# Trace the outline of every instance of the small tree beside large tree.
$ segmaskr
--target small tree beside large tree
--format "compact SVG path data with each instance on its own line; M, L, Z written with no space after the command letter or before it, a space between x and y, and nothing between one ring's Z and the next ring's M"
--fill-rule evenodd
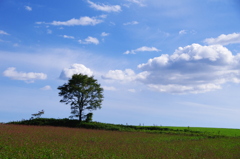
M73 117L78 117L80 123L83 119L84 115L84 110L94 110L99 109L101 108L101 104L103 100L104 96L103 95L103 88L101 88L101 85L97 83L97 80L93 78L93 76L89 77L89 76L81 74L74 74L71 79L70 78L68 82L63 85L58 87L59 91L60 89L59 96L62 96L62 99L59 101L63 103L70 104L71 106L71 114L73 114Z

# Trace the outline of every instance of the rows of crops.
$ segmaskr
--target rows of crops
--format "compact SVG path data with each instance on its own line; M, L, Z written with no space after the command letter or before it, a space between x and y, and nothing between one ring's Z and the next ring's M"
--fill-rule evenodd
M128 132L110 131L60 127L40 126L7 125L1 123L0 128L0 159L11 158L66 158L238 158L240 155L240 138L218 138L212 139L194 136L193 136L158 134L138 132Z

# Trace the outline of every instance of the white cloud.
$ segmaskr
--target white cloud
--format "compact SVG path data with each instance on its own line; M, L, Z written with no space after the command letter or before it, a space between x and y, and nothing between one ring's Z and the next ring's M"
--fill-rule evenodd
M113 70L107 71L109 72L105 75L102 75L102 79L109 80L113 80L125 82L132 82L138 80L145 80L146 78L149 74L147 71L142 72L138 74L137 74L131 69L125 69L124 71L120 70Z
M102 31L101 36L105 37L103 36L108 36L109 34L110 33L103 32Z
M51 74L51 76L59 76L59 71L61 72L63 68L69 68L72 64L76 63L80 63L91 68L94 68L94 70L99 70L100 72L104 70L109 70L109 66L112 66L118 62L124 63L123 61L111 59L111 58L103 57L99 55L95 55L84 49L80 48L71 49L64 47L53 48L49 47L43 48L45 47L37 47L35 48L34 49L34 54L30 51L31 52L25 51L19 51L19 50L15 52L5 51L1 51L0 49L0 57L1 65L7 68L11 65L16 67L16 68L24 66L25 67L32 66L33 70L40 68L41 68L42 72L49 74ZM95 68L96 64L100 66ZM102 63L106 64L107 65L102 65Z
M84 40L85 41L79 40L79 43L84 44L95 44L95 45L99 44L99 40L96 38L89 36L89 37Z
M103 86L104 91L105 90L112 91L116 91L117 89L115 87Z
M71 39L75 39L74 36L63 35L62 37L64 38Z
M136 54L136 52L147 52L145 51L149 52L153 52L153 51L157 52L162 51L154 47L148 47L144 46L139 48L138 48L134 50L129 51L128 49L125 53L124 51L124 54Z
M97 10L108 12L120 12L121 10L121 6L117 5L112 5L98 4L95 3L90 1L91 0L87 0L87 2L91 5L89 6Z
M11 67L9 68L3 72L3 75L10 78L14 80L23 80L23 81L31 83L35 81L34 80L40 79L41 80L45 80L47 77L47 75L43 73L37 73L31 72L27 73L23 72L17 72L16 69L17 68Z
M140 23L136 21L131 21L133 22L129 22L122 24L125 25L135 25Z
M129 92L135 93L137 91L134 89L128 89Z
M36 22L34 23L39 25L42 24L48 24L45 22Z
M204 46L197 44L193 44L183 47L178 47L172 55L164 54L158 57L152 58L154 59L149 59L147 63L139 64L138 68L143 71L137 74L133 70L127 69L125 71L119 70L111 70L104 76L101 77L104 79L129 82L135 82L137 81L146 85L151 89L156 91L176 94L189 93L200 93L217 90L222 88L222 85L228 82L236 83L240 83L240 54L234 55L227 48L220 45L216 45Z
M180 35L187 34L187 31L186 30L183 30L179 31L179 33Z
M80 73L85 75L92 76L93 74L93 73L90 69L86 67L82 64L74 64L69 68L64 68L61 73L60 75L60 79L66 80L67 79L71 78L73 74L80 74Z
M51 23L49 24L54 25L59 26L57 25L70 26L80 25L84 26L91 25L93 26L103 22L103 20L101 19L95 18L97 17L91 17L93 18L86 16L82 17L78 18L80 19L76 19L74 18L67 21L54 21ZM45 22L43 22L37 22L37 24L41 24ZM100 16L100 18L104 18L107 16Z
M42 88L40 89L42 90L46 90L44 91L48 90L52 90L51 86L47 85Z
M29 11L32 11L32 8L29 6L25 6L25 9Z
M143 1L142 3L143 0L126 0L132 3L133 3L137 4L142 7L147 5L143 4Z
M0 30L0 34L5 35L10 35L8 33L2 30Z
M104 19L108 17L107 16L106 14L103 14L99 16L99 17Z
M195 87L191 86L180 85L176 84L162 85L150 84L148 85L150 89L161 92L164 92L176 94L189 93L199 93L206 92L218 89L221 89L221 87L220 85L210 84L199 85Z
M149 73L142 82L146 84L150 87L161 92L180 93L198 93L210 91L220 89L222 84L229 82L239 83L240 77L239 63L240 61L240 54L233 56L231 52L226 48L220 45L202 46L198 44L193 44L185 47L181 47L175 51L172 55L163 54L159 57L152 58L146 63L138 66L141 70L146 71Z
M102 76L103 79L110 80L117 80L125 82L134 81L136 79L136 75L133 70L129 69L127 69L123 71L121 70L110 70L106 75Z
M240 43L240 33L231 33L233 34L229 34L227 35L223 34L219 36L216 38L209 38L204 40L204 42L210 45L215 45L217 44L222 45L226 45L236 43Z

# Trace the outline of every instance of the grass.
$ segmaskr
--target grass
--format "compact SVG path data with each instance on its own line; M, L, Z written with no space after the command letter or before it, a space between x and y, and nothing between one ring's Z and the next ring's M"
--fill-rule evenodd
M220 128L209 128L193 127L168 127L168 128L176 130L184 130L188 129L190 131L195 131L204 132L202 133L217 135L231 137L240 137L240 129L236 129Z
M80 124L78 120L60 119L53 119L41 118L39 119L25 120L4 124L0 124L0 159L43 158L56 158L60 159L71 158L92 158L102 158L106 159L131 158L135 159L148 158L181 158L185 159L200 158L228 158L240 158L240 129L234 129L207 128L185 127L145 126L122 125L110 124L95 122L83 122Z
M179 134L178 135L172 134L147 133L143 132L137 132L111 131L91 129L44 126L36 126L8 124L0 124L0 159L43 158L56 158L60 159L71 158L103 158L107 159L130 158L136 159L147 158L182 158L186 159L191 158L239 158L240 154L239 147L240 149L240 137L207 138L203 136L199 136Z
M235 129L213 128L208 128L186 127L177 127L155 126L137 126L129 125L111 124L95 122L83 122L80 124L78 120L70 120L66 118L65 119L43 118L39 118L35 119L29 120L24 120L15 122L11 122L7 124L15 124L30 125L51 126L61 126L66 127L85 128L92 129L105 130L126 131L151 132L150 133L172 134L174 134L196 136L200 136L209 138L228 137L240 137L240 129Z

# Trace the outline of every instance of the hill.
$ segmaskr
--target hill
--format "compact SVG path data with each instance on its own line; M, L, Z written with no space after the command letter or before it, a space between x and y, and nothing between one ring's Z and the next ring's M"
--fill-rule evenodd
M146 132L150 133L169 134L176 134L183 135L196 136L200 136L208 138L230 137L239 137L240 135L240 129L234 129L214 128L210 128L188 127L178 127L156 126L138 126L130 125L114 124L95 122L85 122L79 123L79 121L77 120L72 120L65 118L65 119L43 118L38 118L36 119L26 120L10 122L8 124L32 125L45 126L51 126L79 128L96 129L101 130L122 131Z
M81 126L92 127L96 129L73 128L54 126L39 126L29 125L7 124L0 124L0 158L3 159L17 158L21 159L23 158L54 159L79 158L90 159L94 158L117 159L135 159L158 158L170 159L177 158L189 159L196 158L214 158L231 159L239 158L240 154L239 148L240 138L238 137L226 137L214 136L215 138L204 135L202 136L193 136L203 134L199 132L192 134L194 132L188 131L175 130L170 128L159 129L162 127L147 127L148 129L136 126L127 126L99 123L85 123ZM37 119L39 120L27 121L21 121L24 122L34 122L46 120L47 121L55 121L52 119ZM122 128L128 128L128 132L124 130L120 131L115 130ZM97 130L102 128L106 129L107 127L115 131L103 130ZM139 131L147 131L145 132L137 132ZM69 122L74 122L63 119Z

